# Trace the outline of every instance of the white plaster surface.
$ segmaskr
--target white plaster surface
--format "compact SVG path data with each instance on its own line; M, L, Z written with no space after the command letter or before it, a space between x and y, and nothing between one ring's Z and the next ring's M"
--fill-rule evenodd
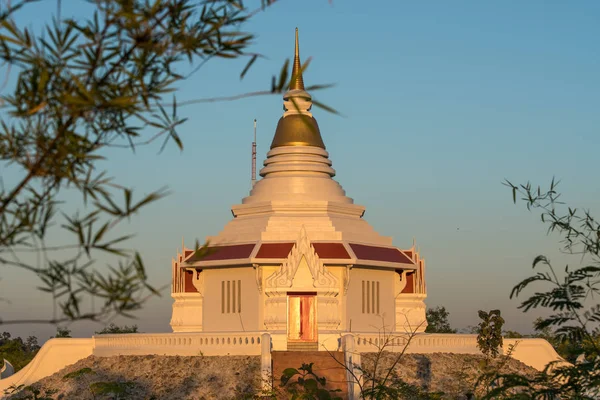
M233 331L237 332L252 331L256 331L264 329L259 322L259 292L258 292L254 269L251 267L241 267L237 268L233 268L209 270L204 270L205 278L205 300L203 328L204 332L219 331L228 332ZM230 280L241 281L241 293L242 295L241 312L222 313L221 304L221 282Z
M209 242L220 245L262 240L267 241L284 240L295 241L301 228L305 228L310 240L349 240L362 243L388 246L392 244L392 238L379 235L362 217L366 208L354 204L352 199L347 197L342 187L332 178L335 174L327 151L317 147L305 146L286 146L276 148L268 152L264 167L259 174L264 178L256 182L248 197L244 198L242 204L231 207L234 217L218 235L206 238Z
M550 361L558 362L553 367L570 364L560 357L550 343L543 339L526 338L528 339L504 339L504 352L507 353L510 345L514 345L511 355L514 358L538 370L543 370Z
M15 374L5 379L0 380L0 395L4 393L4 390L13 385L17 386L22 385L29 385L47 376L51 375L65 367L91 355L94 347L94 339L66 338L55 338L49 340L44 344L35 357L29 364Z

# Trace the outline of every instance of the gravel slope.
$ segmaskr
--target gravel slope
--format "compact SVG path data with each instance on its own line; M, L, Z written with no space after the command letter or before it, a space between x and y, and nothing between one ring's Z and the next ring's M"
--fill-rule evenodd
M33 385L43 389L41 395L48 392L52 399L102 400L107 399L205 399L209 400L232 399L249 399L260 390L260 356L183 357L146 355L146 356L88 357ZM447 399L463 399L483 370L483 357L476 355L436 353L432 354L405 354L395 368L397 376L406 382L428 391L444 391ZM502 362L502 372L519 372L533 375L536 371L512 358ZM93 394L91 388L98 390L103 386L97 382L121 382L122 394ZM384 353L379 362L378 372L393 364L397 353ZM376 353L366 353L362 355L362 367L367 371L372 371ZM65 379L65 375L85 369L89 372ZM25 398L28 393L22 392L9 399Z
M485 370L485 357L481 355L440 353L430 354L404 354L394 369L397 376L405 382L428 392L441 392L445 393L444 399L466 399L466 393L473 392L479 395L482 391L473 391L475 383ZM496 368L498 372L505 374L518 372L532 378L538 371L533 368L529 367L517 360L507 357L499 357L488 364L489 368ZM395 362L399 354L389 353L383 353L378 362L377 376L383 376ZM372 373L377 353L363 353L362 358L362 366L364 370Z
M79 399L84 400L117 399L211 399L242 399L255 392L260 386L260 357L256 356L191 357L146 355L146 356L87 357L38 382L35 386L50 390L52 399ZM128 384L122 384L123 391L120 395L110 394L93 394L89 387L96 382L132 382ZM65 375L84 369L89 367L93 372L64 380ZM12 399L22 398L23 394L10 397Z

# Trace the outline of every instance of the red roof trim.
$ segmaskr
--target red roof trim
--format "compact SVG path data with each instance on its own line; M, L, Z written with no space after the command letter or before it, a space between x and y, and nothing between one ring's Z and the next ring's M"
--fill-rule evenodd
M287 258L290 252L294 245L294 243L263 243L254 258Z
M351 258L347 251L342 243L311 243L320 259L349 259Z
M209 254L199 259L191 259L187 262L202 261L213 261L235 259L240 259L249 258L250 255L256 244L242 244L240 245L232 245L209 247L210 251L211 250Z
M350 243L350 246L358 259L377 261L401 263L408 264L413 264L413 261L402 253L398 248L390 248Z

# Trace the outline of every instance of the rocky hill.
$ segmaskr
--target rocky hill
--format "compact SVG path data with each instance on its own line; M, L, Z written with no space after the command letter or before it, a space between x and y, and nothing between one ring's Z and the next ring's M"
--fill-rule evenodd
M38 382L33 387L40 391L38 398L63 399L182 399L251 399L260 393L260 358L255 356L189 357L147 355L149 356L88 357ZM436 353L432 354L406 354L396 368L397 376L410 384L427 391L447 393L444 398L463 398L482 371L483 357L474 355ZM509 359L502 363L503 372L518 371L532 375L534 370L513 359ZM377 354L363 354L363 368L371 372ZM397 353L385 353L378 363L380 369L392 364ZM7 397L12 400L34 398L31 391L25 391Z

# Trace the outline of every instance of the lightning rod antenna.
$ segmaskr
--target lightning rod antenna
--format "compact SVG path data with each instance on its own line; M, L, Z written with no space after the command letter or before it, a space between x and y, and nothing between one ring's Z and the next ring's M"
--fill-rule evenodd
M258 120L254 119L254 140L252 143L252 163L251 182L253 188L256 182L256 135L257 121Z

